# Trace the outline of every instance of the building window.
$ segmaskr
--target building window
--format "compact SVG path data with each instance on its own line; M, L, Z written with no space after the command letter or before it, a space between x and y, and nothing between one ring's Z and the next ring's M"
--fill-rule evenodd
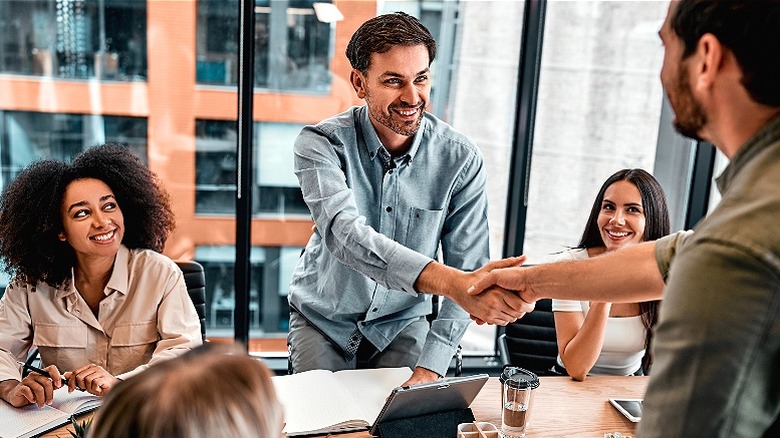
M0 3L0 28L5 29L0 35L0 72L6 73L76 79L93 78L126 81L147 79L146 33L146 1L98 0L5 0Z
M333 49L331 24L319 22L314 11L312 0L257 0L255 8L255 44L254 87L278 91L300 91L326 94L330 89L331 77L329 65ZM237 1L214 2L200 0L198 5L197 60L196 72L197 82L201 84L237 85L238 59L238 47L239 5Z
M297 180L293 172L293 142L303 126L302 124L259 122L254 125L255 164L254 171L256 184L253 194L253 214L297 215L309 215L309 211L303 200ZM228 121L197 120L196 128L196 213L202 215L235 215L235 197L237 172L236 165L236 123Z
M14 178L20 170L32 162L41 159L52 159L69 160L75 155L89 147L106 142L115 142L129 146L145 163L147 159L147 122L145 118L91 115L10 111L0 111L0 187L4 187L6 183Z
M252 281L250 286L249 309L250 328L254 335L285 334L289 327L289 306L287 300L287 287L292 276L292 271L301 251L301 247L252 247L250 256ZM209 337L232 337L235 305L234 273L235 247L231 245L200 245L196 247L195 260L204 266L206 281L206 318Z

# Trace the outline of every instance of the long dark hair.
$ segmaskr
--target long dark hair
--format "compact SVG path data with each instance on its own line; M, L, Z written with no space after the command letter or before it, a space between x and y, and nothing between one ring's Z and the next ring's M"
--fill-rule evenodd
M658 181L650 174L642 169L623 169L610 176L602 185L594 202L583 233L577 248L597 248L605 246L597 222L606 190L614 183L620 181L627 181L633 184L640 192L645 220L645 228L642 241L652 241L669 234L670 230L670 221L666 197ZM642 320L646 332L645 341L645 354L642 360L642 369L645 374L649 374L653 359L650 349L654 335L653 329L657 321L660 300L639 303Z

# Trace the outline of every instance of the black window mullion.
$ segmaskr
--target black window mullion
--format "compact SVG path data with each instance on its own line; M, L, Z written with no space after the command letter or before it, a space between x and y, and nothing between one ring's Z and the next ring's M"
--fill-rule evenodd
M251 248L252 190L253 93L254 89L253 77L254 73L254 12L255 0L239 0L239 54L237 150L236 229L235 250L235 291L234 338L248 349L249 333L249 304L251 281L250 253Z

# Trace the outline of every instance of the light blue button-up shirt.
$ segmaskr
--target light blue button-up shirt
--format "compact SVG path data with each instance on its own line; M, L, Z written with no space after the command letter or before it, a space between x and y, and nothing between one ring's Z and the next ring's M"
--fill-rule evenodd
M447 265L469 271L479 268L489 260L487 205L483 160L480 151L472 141L427 112L407 154L394 159L396 167L386 172L379 154L385 150L369 118L367 107L354 108L302 130L295 143L295 172L317 228L294 271L289 294L289 304L343 350L355 329L381 351L408 325L431 313L431 295L416 293L413 285L424 267L440 254ZM437 319L433 322L418 365L444 376L456 348L470 321L468 314L452 301L443 298Z

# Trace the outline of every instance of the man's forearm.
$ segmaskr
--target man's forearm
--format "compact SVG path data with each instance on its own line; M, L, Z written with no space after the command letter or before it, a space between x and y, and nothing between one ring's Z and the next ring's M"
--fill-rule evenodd
M655 242L647 242L586 260L545 264L528 268L526 280L528 288L534 293L536 298L549 298L617 303L650 301L661 299L663 295L664 283L655 258Z
M444 296L450 296L456 287L454 283L455 278L460 278L464 273L459 270L442 264L432 260L420 273L414 285L417 292L425 293Z

